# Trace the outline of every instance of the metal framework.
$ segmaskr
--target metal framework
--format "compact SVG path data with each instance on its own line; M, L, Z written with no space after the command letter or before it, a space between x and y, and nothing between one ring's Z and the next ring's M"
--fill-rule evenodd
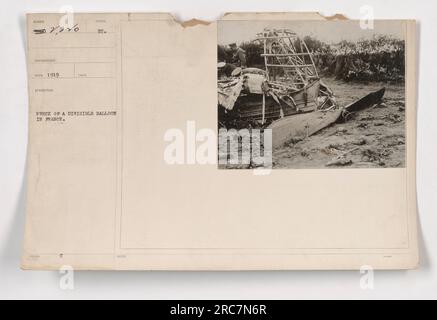
M303 39L300 39L297 34L287 29L270 29L266 28L262 33L257 34L256 41L260 41L263 45L265 51L262 55L264 58L267 78L271 84L275 84L279 86L284 86L291 87L295 89L300 89L304 88L315 79L320 79L312 55Z

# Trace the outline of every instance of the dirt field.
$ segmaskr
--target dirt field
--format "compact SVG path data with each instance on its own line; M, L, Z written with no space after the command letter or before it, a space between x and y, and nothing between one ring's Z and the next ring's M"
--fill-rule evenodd
M403 84L357 83L350 83L324 78L323 81L334 91L338 103L342 106L350 103L375 90L386 87L386 92L382 104L363 111L351 116L347 122L333 125L306 139L295 144L290 144L280 149L275 150L273 154L273 168L334 168L345 167L362 168L393 167L405 167L405 96Z

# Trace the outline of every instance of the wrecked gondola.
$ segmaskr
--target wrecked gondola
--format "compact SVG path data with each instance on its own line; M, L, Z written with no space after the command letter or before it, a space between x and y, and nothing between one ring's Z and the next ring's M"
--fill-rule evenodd
M342 107L337 104L334 94L320 78L312 54L303 40L296 33L286 29L264 29L254 41L261 43L263 47L264 69L256 68L235 68L230 76L220 76L218 82L218 101L219 125L228 128L267 128L272 129L274 148L282 145L286 142L293 139L302 139L317 132L342 118L349 112L355 112L375 104L381 100L384 94L384 89L372 93L350 105ZM220 63L219 68L226 64Z

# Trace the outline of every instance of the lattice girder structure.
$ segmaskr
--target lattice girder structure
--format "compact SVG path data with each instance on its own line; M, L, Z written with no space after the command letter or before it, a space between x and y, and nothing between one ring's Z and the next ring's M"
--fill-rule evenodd
M267 28L261 33L257 34L257 41L262 43L264 51L262 55L264 58L267 78L271 84L290 87L296 89L302 89L314 80L319 79L319 77L313 58L312 54L309 50L304 40L299 38L297 34L287 29L271 29Z

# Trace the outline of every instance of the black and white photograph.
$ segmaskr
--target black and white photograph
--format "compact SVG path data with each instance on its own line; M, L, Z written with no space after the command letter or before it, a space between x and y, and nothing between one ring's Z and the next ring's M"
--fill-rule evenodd
M217 70L218 80L218 129L228 134L219 140L220 168L247 169L264 165L254 160L244 161L244 152L250 148L241 145L241 134L236 138L228 132L265 132L271 129L271 142L264 139L251 139L251 148L259 144L264 151L271 146L272 167L281 169L342 168L405 168L406 133L405 112L405 29L402 21L379 21L366 25L358 21L219 21L218 26ZM232 159L230 143L239 140L239 162Z

